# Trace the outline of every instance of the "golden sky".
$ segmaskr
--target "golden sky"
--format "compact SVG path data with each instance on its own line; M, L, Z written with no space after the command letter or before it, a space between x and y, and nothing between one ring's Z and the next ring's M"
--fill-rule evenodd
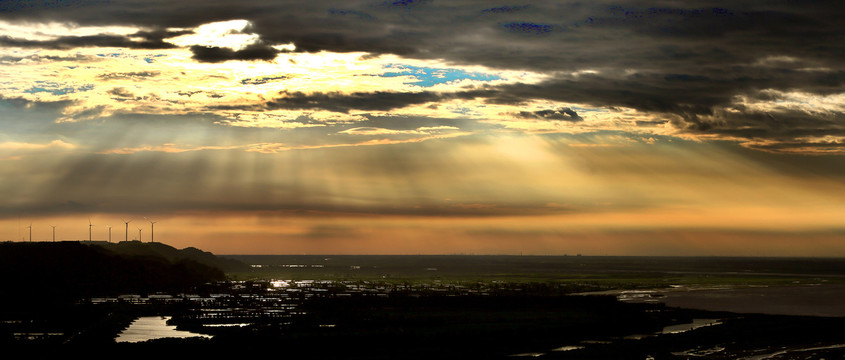
M226 254L519 254L845 256L845 70L838 10L754 4L687 2L672 7L569 2L521 3L394 1L318 3L230 1L10 2L0 7L0 240L19 241L36 241L61 240L88 240L104 240L137 239L149 242L153 219L156 241Z

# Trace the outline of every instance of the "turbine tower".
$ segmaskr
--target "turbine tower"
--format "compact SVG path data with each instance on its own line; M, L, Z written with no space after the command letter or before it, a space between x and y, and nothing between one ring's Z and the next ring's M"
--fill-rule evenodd
M52 241L55 242L55 231L57 226L51 226L52 228Z
M154 224L158 222L147 219L151 224L151 242L154 242Z
M128 241L128 223L132 221L133 219L128 220L128 221L121 218L122 221L125 222L125 241Z
M93 226L91 222L90 217L89 218L89 242L93 241L92 240L92 226Z
M29 233L29 242L32 242L32 223L30 223L29 227L28 225Z
M111 229L113 228L109 225L107 225L109 237L108 238L108 242L110 243L112 238L111 233Z
M138 241L142 242L141 231L142 231L142 227L139 226L137 227L139 232Z

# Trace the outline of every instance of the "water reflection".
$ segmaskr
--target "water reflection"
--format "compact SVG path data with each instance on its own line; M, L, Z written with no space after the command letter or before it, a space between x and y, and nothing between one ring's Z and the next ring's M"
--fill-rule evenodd
M171 317L153 316L155 317L141 317L132 322L127 329L123 330L118 336L115 341L119 343L124 342L132 343L164 338L180 338L201 337L210 338L210 335L199 334L186 331L176 330L176 326L168 325L167 322Z

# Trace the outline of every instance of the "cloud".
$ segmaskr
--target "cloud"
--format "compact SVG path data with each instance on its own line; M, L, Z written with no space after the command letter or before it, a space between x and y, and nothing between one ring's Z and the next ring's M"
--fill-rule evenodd
M384 91L366 92L356 92L345 94L340 92L307 94L300 92L292 92L283 91L282 96L266 103L267 108L278 109L289 109L306 110L321 109L336 112L347 113L353 110L359 110L363 111L374 110L386 111L415 104L422 104L440 100L441 96L432 92L388 92Z
M553 25L543 24L538 24L527 22L513 22L502 25L504 28L511 32L515 33L519 33L541 35L551 33L554 29Z
M11 161L30 160L36 156L42 156L45 154L52 156L63 156L72 153L80 147L78 145L62 140L54 140L46 143L40 142L28 142L12 141L0 142L0 160L5 161Z
M583 118L578 115L575 111L567 107L566 107L555 110L540 110L531 112L523 111L515 114L516 116L529 119L536 119L559 120L576 122L583 121Z
M77 53L75 54L67 54L66 56L35 54L31 54L24 56L10 56L8 55L0 56L0 63L22 63L20 62L29 63L52 62L87 62L92 60L92 57Z
M240 1L236 7L227 1L213 0L197 4L186 1L79 2L76 6L5 6L0 18L5 24L77 24L90 32L56 35L11 32L0 39L0 44L31 49L72 49L82 47L119 47L131 49L166 49L174 46L191 52L193 61L220 65L234 61L252 61L262 64L284 63L284 54L356 54L362 62L390 53L410 65L396 76L426 78L433 75L418 70L436 69L413 61L438 61L443 69L473 66L493 71L532 72L545 75L543 80L491 84L458 90L409 92L390 88L347 89L342 92L288 87L280 95L235 96L207 107L203 111L323 110L340 113L391 111L418 106L473 100L466 104L451 104L461 116L481 118L491 113L479 110L486 106L512 107L498 114L511 114L511 119L488 119L495 122L540 119L583 124L583 114L560 112L564 106L632 109L643 117L626 123L636 125L636 130L753 144L760 141L799 144L808 136L836 135L840 132L841 110L808 108L795 102L775 107L780 93L803 93L823 98L841 94L845 81L845 45L838 39L845 30L835 1L821 1L808 8L784 3L688 1L677 4L594 2L548 2L496 7L469 1L376 3ZM288 80L310 81L309 76L286 75L238 76L245 86L288 84ZM91 30L99 26L128 26L118 34ZM218 44L210 35L233 38L231 46ZM25 61L24 55L5 55L3 62ZM748 105L768 103L766 111ZM181 16L161 16L175 10ZM531 110L513 108L531 104ZM381 76L362 70L362 75Z
M435 139L442 139L470 135L470 133L464 132L450 132L448 133L431 135L401 139L382 138L353 143L335 143L315 145L290 145L282 143L267 143L250 145L246 151L269 154L283 152L293 150L308 150L368 146L394 145L401 144L417 143ZM401 134L402 132L371 130L370 131L364 130L363 133L351 133L357 135L384 135Z
M139 37L149 42L161 42L166 39L192 34L195 32L187 29L183 30L153 29L155 30L142 30L135 33L130 36L133 37Z
M78 147L73 144L60 140L54 140L48 143L36 143L14 142L4 142L0 143L0 150L7 150L16 151L23 150L27 151L38 150L43 150L52 148L59 149L74 149Z
M105 150L100 152L102 154L119 154L126 155L141 152L153 152L176 153L180 153L207 150L229 150L241 148L243 146L206 146L184 147L173 144L165 144L161 145L137 147L132 148L128 147L122 148Z
M100 74L96 77L101 80L133 80L138 81L157 76L161 73L160 72L154 71L138 71L136 72L127 72L121 73L117 72Z
M349 93L337 91L331 92L314 92L310 93L282 90L278 97L258 103L252 104L212 105L207 108L211 110L253 111L276 110L323 110L331 112L342 113L373 111L388 111L428 103L453 100L473 100L496 94L496 91L480 90L474 90L450 92L421 91L417 92L376 91L368 92L358 91Z
M451 126L437 126L435 127L420 127L414 130L401 130L389 129L374 127L357 127L344 130L339 132L340 134L361 135L371 136L380 135L423 135L445 133L443 132L459 131L459 128Z
M261 85L275 81L280 80L285 80L290 78L290 76L280 75L274 76L264 76L252 78L245 78L240 81L242 85Z
M135 94L128 90L124 88L114 88L108 91L107 92L107 93L121 99L130 99L135 98Z
M514 13L519 12L525 10L529 8L529 6L525 5L523 6L506 6L496 7L485 9L480 12L485 13L496 14L509 13Z
M64 36L50 40L31 40L9 37L11 36L0 36L0 46L9 47L35 48L64 50L82 47L115 47L135 49L166 49L175 48L175 45L165 42L160 39L152 40L144 40L136 41L124 36L103 34L101 35L79 36Z
M221 47L195 45L190 47L194 59L201 62L214 63L236 60L242 61L261 60L268 61L274 59L281 51L269 46L260 43L256 43L239 50L235 50Z
M835 136L826 135L824 136L815 136L801 137L794 140L777 141L755 140L750 140L743 143L743 146L753 149L775 153L784 154L815 155L845 155L845 135Z
M183 1L159 2L125 1L118 3L80 4L71 8L45 6L9 7L0 18L11 20L74 22L80 24L122 23L157 29L179 28L184 29L222 20L245 19L252 24L249 29L270 44L295 44L298 51L315 52L321 51L387 53L427 58L442 58L461 63L476 63L505 68L566 69L589 64L598 68L628 64L630 68L641 68L665 54L722 63L739 59L759 58L763 55L794 55L836 61L834 53L842 48L837 46L822 48L819 44L832 44L842 28L837 16L835 2L820 2L812 7L797 8L788 4L688 1L676 6L656 6L650 3L619 4L605 0L588 3L550 2L528 6L505 6L490 8L476 2L454 1L447 4L428 3L400 11L394 6L381 6L364 3L330 2L309 3L246 0L233 7L229 1L213 0L199 4ZM521 36L511 37L511 29L520 32L549 34L528 38ZM176 8L182 16L161 16L166 8ZM624 57L609 56L628 49L635 50ZM672 63L678 58L663 58L662 63ZM173 34L161 34L147 39L164 38ZM576 45L590 42L589 49ZM787 50L790 54L771 54Z

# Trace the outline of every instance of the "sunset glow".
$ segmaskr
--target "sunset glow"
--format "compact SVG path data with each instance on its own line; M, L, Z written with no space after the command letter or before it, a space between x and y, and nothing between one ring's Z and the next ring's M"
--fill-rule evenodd
M149 241L149 219L156 219L155 239L180 248L191 246L221 254L521 254L845 256L845 72L841 18L831 9L772 4L685 2L666 8L622 4L557 2L506 4L425 1L301 2L72 1L63 6L12 1L0 4L0 241L28 241L31 223L33 241L51 241L53 225L59 240L87 240L90 218L94 240L123 239ZM135 219L126 230L122 219Z

